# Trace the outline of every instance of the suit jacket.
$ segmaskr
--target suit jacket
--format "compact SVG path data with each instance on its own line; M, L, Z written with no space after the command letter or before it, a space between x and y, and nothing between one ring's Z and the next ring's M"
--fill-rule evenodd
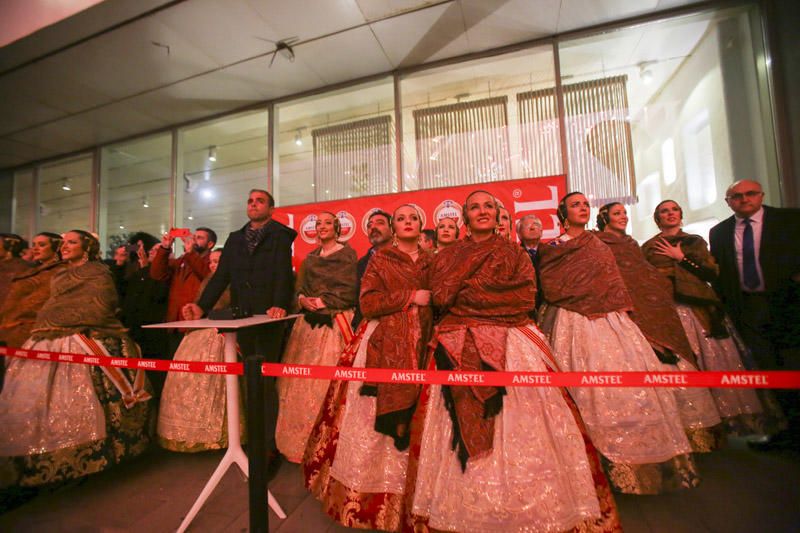
M248 225L230 234L225 244L217 270L209 282L197 303L206 313L212 308L224 291L229 285L232 304L252 314L263 314L272 307L278 307L289 310L294 290L292 267L292 243L297 235L295 231L271 219L251 255L248 249L245 234Z
M800 210L764 206L763 226L759 254L759 261L764 280L765 290L770 301L773 316L787 311L782 306L787 302L787 293L796 290L796 284L791 281L792 276L800 271L800 254L797 247L800 242ZM735 249L735 217L732 216L713 227L710 232L710 249L720 268L720 272L714 287L726 306L735 322L740 325L743 300Z

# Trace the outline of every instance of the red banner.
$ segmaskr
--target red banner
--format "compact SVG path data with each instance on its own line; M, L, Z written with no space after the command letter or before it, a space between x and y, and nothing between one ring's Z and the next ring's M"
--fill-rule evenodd
M325 210L338 215L342 229L340 239L354 248L360 257L369 249L366 227L369 215L377 209L392 213L396 207L405 204L412 204L418 207L423 217L423 227L433 229L440 218L447 217L457 218L462 226L461 207L468 194L477 189L483 189L495 196L512 215L512 235L515 239L515 225L517 220L527 214L536 214L543 222L543 240L558 237L558 223L555 212L559 199L566 194L566 178L562 175L556 176L494 182L347 199L276 208L273 216L277 220L299 232L294 245L294 256L298 263L311 251L318 246L315 227L316 215Z

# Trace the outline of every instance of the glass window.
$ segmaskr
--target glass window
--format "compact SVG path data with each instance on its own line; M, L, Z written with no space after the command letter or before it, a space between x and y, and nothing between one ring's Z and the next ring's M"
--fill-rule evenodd
M652 217L653 207L664 199L674 199L684 208L684 226L706 237L709 227L732 214L724 200L725 189L736 179L755 178L762 182L766 194L765 203L780 205L771 117L762 111L768 107L760 26L753 23L756 7L750 6L681 17L639 25L562 43L559 49L565 96L565 123L567 131L570 189L581 189L589 196L595 208L613 200L638 205L630 210L632 235L641 242L658 232ZM567 85L584 86L586 90L569 100ZM615 79L622 81L614 91L609 90Z
M26 170L18 171L14 173L14 181L12 210L12 232L22 236L30 242L33 235L33 221L35 214L33 207L35 203L34 172L31 168Z
M394 87L392 77L386 79L275 106L277 130L274 146L276 161L273 192L279 206L397 192L394 121Z
M74 229L90 230L93 225L91 220L92 204L92 176L93 156L84 155L41 166L38 173L39 185L39 206L37 232L42 231L61 233Z
M220 247L224 243L229 233L240 228L246 221L246 200L250 189L268 189L267 158L268 144L267 133L269 114L265 109L206 123L180 131L181 138L178 165L180 177L176 197L178 215L175 225L193 230L200 226L210 228L217 233Z
M404 77L401 81L401 93L403 124L404 190L408 190L560 174L562 170L559 126L555 95L555 83L552 47L548 46L424 71Z
M158 135L104 148L101 153L101 170L98 221L101 249L110 251L132 233L147 232L158 238L170 228L170 197L172 134L165 133Z

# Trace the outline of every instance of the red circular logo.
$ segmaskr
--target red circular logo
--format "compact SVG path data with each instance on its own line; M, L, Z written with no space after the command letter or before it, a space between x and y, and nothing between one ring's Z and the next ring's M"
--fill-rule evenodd
M355 218L348 212L343 210L336 213L336 215L339 220L341 229L339 237L339 242L344 242L350 239L355 235L356 223Z
M310 244L317 244L317 235L316 224L317 218L316 214L308 214L302 221L299 226L299 233L304 241Z
M455 220L460 228L463 224L462 208L460 204L453 200L447 199L442 202L435 208L433 216L434 222L437 225L444 218L450 218Z

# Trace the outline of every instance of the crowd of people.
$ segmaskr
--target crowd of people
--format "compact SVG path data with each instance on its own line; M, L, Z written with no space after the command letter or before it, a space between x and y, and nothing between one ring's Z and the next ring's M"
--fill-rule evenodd
M4 233L0 239L0 342L48 351L222 362L224 341L219 331L174 329L165 334L142 328L146 323L199 319L213 309L230 307L278 318L295 311L302 314L287 333L281 360L286 363L403 370L516 371L688 371L786 368L797 342L800 210L765 207L760 184L747 180L731 184L725 198L734 215L711 229L710 248L703 238L682 231L682 207L671 199L659 203L652 215L660 231L641 246L627 232L626 206L615 201L600 207L595 229L590 229L590 200L580 192L567 193L557 207L561 236L543 243L541 220L529 213L515 222L518 242L512 241L512 216L488 191L474 190L464 201L461 220L443 217L427 230L415 205L402 205L390 213L376 209L367 220L370 249L362 258L344 241L336 214L321 211L315 220L319 244L294 275L290 250L297 232L272 219L274 201L268 191L251 190L247 204L248 222L216 251L217 234L205 226L182 238L184 254L172 258L173 236L132 235L106 266L100 261L97 237L82 230L36 235L30 260L21 259L22 238ZM720 448L728 435L744 436L759 450L798 446L797 392L738 389L597 387L589 388L457 386L267 378L266 424L272 471L282 458L302 465L305 483L333 519L344 526L386 530L506 531L621 530L612 493L653 494L695 487L702 477L693 456ZM141 371L9 358L0 401L0 424L8 434L0 444L0 486L39 486L82 477L142 453L153 439L166 449L185 453L226 447L224 379L220 376L176 373L149 382ZM244 330L239 338L241 353L268 353L264 327Z

